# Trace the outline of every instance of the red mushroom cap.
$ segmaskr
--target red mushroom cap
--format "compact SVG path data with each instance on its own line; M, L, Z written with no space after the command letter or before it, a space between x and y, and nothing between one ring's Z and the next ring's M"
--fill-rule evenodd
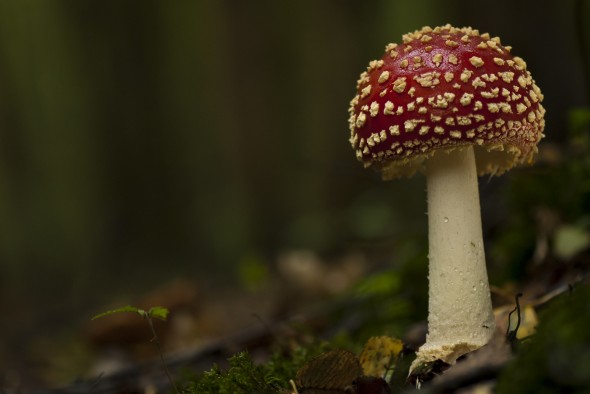
M426 159L441 150L447 151L472 144L475 148L478 174L501 174L515 165L531 161L537 150L536 145L543 136L545 110L541 104L543 96L522 59L510 53L511 47L501 45L500 39L471 28L456 28L448 25L434 28L427 27L403 36L403 44L387 44L385 55L379 60L372 61L357 83L357 94L351 101L349 111L350 140L358 158L367 167L372 165L381 170L384 178L389 179L411 174L422 168Z

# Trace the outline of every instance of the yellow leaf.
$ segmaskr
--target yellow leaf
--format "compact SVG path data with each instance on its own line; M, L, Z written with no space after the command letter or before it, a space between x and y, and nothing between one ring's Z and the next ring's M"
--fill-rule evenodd
M538 324L538 320L537 315L533 306L531 305L527 305L521 308L520 325L518 326L518 330L516 334L516 338L520 340L533 335L536 331L536 327ZM510 320L510 326L509 330L512 331L516 329L517 321L517 316L513 314Z
M395 364L403 349L403 342L398 339L386 336L378 336L374 337L371 337L366 343L359 357L360 362L363 370L364 375L368 376L385 377L386 374L394 369Z

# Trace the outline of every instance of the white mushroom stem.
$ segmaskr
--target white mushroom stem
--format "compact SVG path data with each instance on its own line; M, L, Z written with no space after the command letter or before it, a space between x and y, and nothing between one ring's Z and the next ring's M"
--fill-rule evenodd
M481 217L476 168L473 147L456 149L449 153L437 152L426 164L428 203L429 245L429 304L428 331L426 343L419 349L414 366L439 359L451 365L460 356L483 346L491 339L495 326L492 309L483 244Z

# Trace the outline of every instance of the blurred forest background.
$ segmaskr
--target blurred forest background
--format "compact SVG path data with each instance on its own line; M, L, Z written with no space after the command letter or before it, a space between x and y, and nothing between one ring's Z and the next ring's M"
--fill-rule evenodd
M348 259L358 259L362 272L398 268L410 261L419 261L418 272L426 273L426 228L424 182L422 177L385 183L357 162L348 141L347 110L358 76L370 60L382 56L384 45L424 25L467 25L498 36L524 59L545 96L547 127L542 145L553 147L537 167L516 169L501 178L481 179L482 208L486 236L493 241L512 223L511 180L541 173L554 152L567 143L572 109L588 107L588 61L590 28L578 22L590 20L589 1L500 0L489 3L461 0L302 1L0 0L0 311L0 383L9 375L57 385L58 378L43 376L43 370L74 351L67 338L82 338L90 317L110 306L135 302L143 294L180 279L195 286L200 304L224 300L221 309L246 315L260 311L230 306L274 278L285 255L296 252L339 267ZM518 257L487 251L492 283L520 279L523 267L508 268L508 262L529 260L535 246L535 201L528 201L529 209L518 214L523 227L532 229L517 248ZM415 285L426 292L425 275Z

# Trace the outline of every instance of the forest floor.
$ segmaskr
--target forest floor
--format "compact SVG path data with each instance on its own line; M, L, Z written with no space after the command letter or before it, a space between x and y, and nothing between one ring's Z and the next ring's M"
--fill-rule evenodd
M366 297L352 290L363 272L362 261L343 278L336 289L322 284L322 278L316 278L315 289L309 286L310 276L299 284L292 277L288 285L279 278L269 282L275 284L252 291L238 291L206 295L189 282L181 280L172 282L138 300L137 305L144 308L160 305L170 309L168 322L156 322L155 329L163 345L165 362L181 390L188 393L202 392L202 373L217 365L219 378L227 377L240 361L242 370L262 366L264 374L278 376L262 378L261 387L249 389L243 387L238 392L294 392L290 380L298 383L299 393L383 393L358 386L354 389L350 381L332 382L334 370L355 370L345 361L348 353L328 353L337 349L346 349L357 358L364 350L363 370L371 369L387 380L392 392L414 391L420 385L422 393L459 393L511 392L511 385L526 382L531 388L520 392L535 392L536 385L572 392L588 392L590 364L590 339L585 328L590 321L588 274L590 270L590 254L584 251L567 262L547 262L532 272L527 282L492 289L497 327L496 334L489 345L460 359L455 365L435 364L408 380L408 367L414 351L424 340L427 324L410 320L401 311L396 315L406 322L394 328L387 321L363 312L382 299L383 295ZM82 338L90 351L81 356L51 357L53 361L62 358L61 364L47 364L46 376L50 379L63 376L63 364L69 362L68 372L77 371L78 377L54 390L29 387L22 381L5 381L2 393L146 393L167 392L171 389L146 322L132 314L119 314L92 321L84 330ZM389 354L381 369L368 364L366 346L372 334L386 338L373 352ZM306 377L310 370L323 369L309 362L322 353L332 372ZM404 348L394 349L383 343L400 338ZM218 383L210 392L233 392ZM407 294L394 292L387 297L398 297L402 305ZM276 364L284 361L286 366L278 373ZM247 361L235 357L247 351ZM263 369L269 362L273 363L272 371ZM316 271L316 275L326 275L325 271Z

